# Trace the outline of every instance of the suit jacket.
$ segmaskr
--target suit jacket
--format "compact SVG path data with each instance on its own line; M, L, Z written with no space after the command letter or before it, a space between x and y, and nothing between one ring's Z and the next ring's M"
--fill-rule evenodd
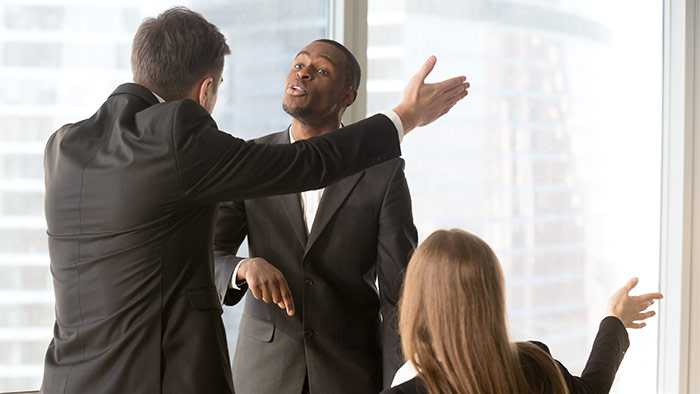
M211 250L216 205L219 201L301 191L317 188L377 163L400 155L396 131L388 117L376 116L333 135L286 146L249 143L220 131L206 110L191 100L159 103L150 91L136 84L124 84L115 91L91 118L64 126L50 137L45 152L46 213L50 256L56 302L54 335L46 354L42 393L170 393L233 392L220 305L213 277L213 256Z
M248 236L251 256L265 258L282 272L288 282L297 312L291 318L274 304L267 304L248 295L242 318L234 364L234 384L239 394L300 393L306 376L312 393L378 393L382 387L382 377L387 388L394 374L403 362L396 320L396 307L406 265L418 238L412 217L411 200L403 169L403 159L393 159L330 185L324 191L311 230L308 236L298 193L221 204L215 235L217 282L226 303L235 302L239 292L226 291L238 259L235 254L243 239ZM287 145L290 140L288 130L261 138L259 142Z
M609 392L620 364L629 345L629 340L627 332L621 321L614 317L606 317L601 323L586 365L580 377L571 375L564 365L556 361L571 394L604 394ZM556 394L548 384L540 368L533 359L528 356L521 354L520 360L527 380L535 386L543 388L542 394ZM417 377L383 392L383 394L428 394L427 390L421 379ZM551 354L547 346L540 342L530 342L549 354Z

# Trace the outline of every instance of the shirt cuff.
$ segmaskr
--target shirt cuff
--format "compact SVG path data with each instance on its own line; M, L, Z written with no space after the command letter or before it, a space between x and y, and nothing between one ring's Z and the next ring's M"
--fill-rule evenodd
M387 110L389 111L385 111L381 112L381 113L389 118L392 122L397 130L398 134L399 141L400 143L403 139L404 135L405 134L402 122L400 118L396 112L392 110Z
M229 286L230 288L241 291L241 286L242 286L246 283L245 280L241 281L237 281L237 274L241 264L250 259L244 259L239 261L234 270L232 276Z

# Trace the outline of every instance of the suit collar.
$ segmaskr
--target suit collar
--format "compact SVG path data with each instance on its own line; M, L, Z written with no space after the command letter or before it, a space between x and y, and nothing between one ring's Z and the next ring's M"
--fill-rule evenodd
M289 126L288 127L286 132L287 136L287 141L288 143L292 143L297 142L294 138L294 136L291 129L291 125ZM345 127L341 121L336 130L341 128Z
M273 142L279 144L289 144L291 143L290 136L291 130L291 126L286 129L286 130L276 133L273 137Z
M126 83L117 87L113 93L108 97L124 94L132 95L140 98L147 102L149 105L153 105L158 104L158 100L150 90L143 86L135 83Z

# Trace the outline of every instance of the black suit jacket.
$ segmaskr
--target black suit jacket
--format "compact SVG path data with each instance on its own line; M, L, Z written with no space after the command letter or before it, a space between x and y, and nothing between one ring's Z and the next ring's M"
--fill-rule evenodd
M215 252L217 256L217 280L222 296L227 290L233 269L238 260L235 255L244 237L248 236L251 256L265 258L282 272L289 283L297 313L290 318L274 304L268 304L247 296L234 363L234 384L239 394L300 393L306 374L312 393L378 393L382 387L382 375L387 388L396 370L403 364L396 322L396 308L406 265L418 238L412 217L411 200L403 169L403 159L393 159L332 184L325 189L308 237L298 193L221 204L215 239ZM287 130L261 138L259 142L289 145L289 130ZM224 302L233 304L240 292L228 291Z
M571 394L604 394L609 392L620 364L629 345L629 341L627 332L621 321L614 317L606 317L601 323L585 368L580 377L571 375L564 365L557 361L557 363ZM521 355L521 363L527 380L537 386L544 386L543 394L555 394L547 384L539 367L531 357ZM386 394L427 394L427 390L420 379L417 377L382 393ZM547 346L539 342L531 342L546 352L550 353Z
M217 201L293 192L319 187L400 154L396 131L388 117L375 116L333 135L285 146L248 143L220 131L208 113L192 100L159 103L150 91L136 84L124 84L115 91L91 118L64 126L50 137L45 154L46 214L52 272L56 302L54 335L46 354L42 393L224 393L233 391L219 300L213 278L212 242Z

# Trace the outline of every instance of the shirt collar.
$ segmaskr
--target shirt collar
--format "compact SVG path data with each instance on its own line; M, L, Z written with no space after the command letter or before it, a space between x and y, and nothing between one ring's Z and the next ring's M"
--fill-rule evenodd
M155 93L156 92L150 91L156 98L159 102L160 103L164 103L165 101L165 100Z
M292 132L291 125L288 129L289 136L290 142L292 144L296 142L296 141ZM345 127L344 126L342 123L342 121L338 127L339 128Z

